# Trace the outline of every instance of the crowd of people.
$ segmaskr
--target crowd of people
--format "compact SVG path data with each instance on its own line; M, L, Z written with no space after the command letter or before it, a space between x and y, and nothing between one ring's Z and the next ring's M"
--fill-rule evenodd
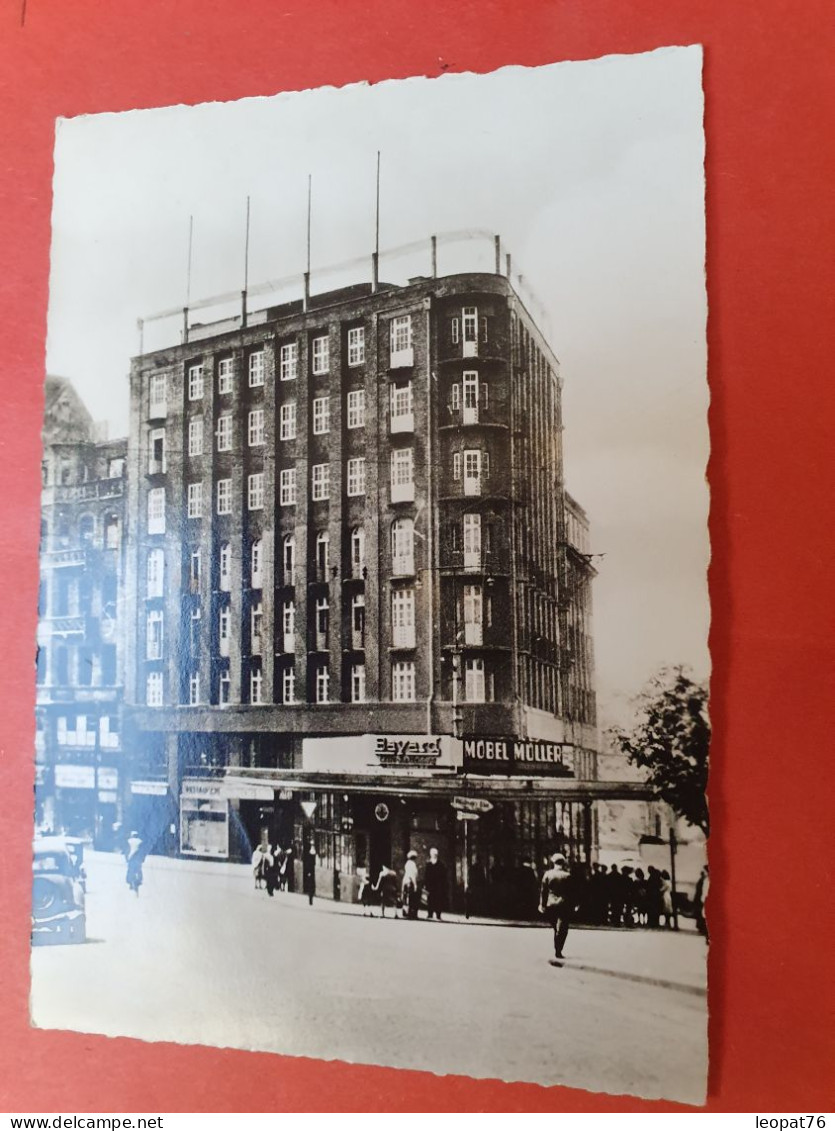
M264 888L271 898L277 890L293 890L293 847L283 848L277 844L273 850L270 845L262 842L258 844L252 857L253 874L256 888Z
M591 925L634 928L643 927L653 929L674 927L672 883L670 873L650 865L645 871L640 867L594 864L590 872L580 877L577 887L577 906L576 921Z

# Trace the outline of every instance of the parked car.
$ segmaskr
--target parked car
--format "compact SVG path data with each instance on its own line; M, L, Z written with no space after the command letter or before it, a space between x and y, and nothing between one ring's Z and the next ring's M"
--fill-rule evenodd
M84 942L86 938L85 882L84 871L77 852L62 837L46 837L35 841L33 850L32 945L72 942Z

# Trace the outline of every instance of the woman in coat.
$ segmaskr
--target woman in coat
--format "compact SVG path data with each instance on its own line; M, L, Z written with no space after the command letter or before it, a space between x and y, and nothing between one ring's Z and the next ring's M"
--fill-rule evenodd
M316 890L316 877L315 873L316 865L316 852L315 847L312 843L303 858L303 892L307 895L310 905L312 905Z

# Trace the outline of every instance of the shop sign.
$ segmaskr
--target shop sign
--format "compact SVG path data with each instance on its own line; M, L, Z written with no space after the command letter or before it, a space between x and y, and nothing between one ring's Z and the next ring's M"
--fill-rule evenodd
M303 739L302 768L307 771L365 774L379 773L382 769L400 772L455 769L461 766L461 741L447 735L421 734L367 734L329 738L307 738Z
M523 774L531 776L574 776L571 761L572 747L567 744L537 740L519 740L508 737L479 737L471 736L463 739L463 755L465 771L483 774Z
M227 778L223 783L222 796L232 799L245 800L274 801L274 789L270 786L247 782L242 782L232 778Z
M131 784L131 792L138 795L161 796L167 795L168 791L168 786L167 782L161 781L133 781Z
M204 798L220 798L224 795L224 782L220 780L206 779L191 779L183 778L181 794L183 797Z
M288 789L279 789L276 794L276 799L279 801L293 801L293 791Z
M72 788L95 789L95 767L91 766L67 764L56 764L55 769L55 786L59 788Z
M97 783L100 790L114 791L118 789L118 772L116 769L99 767L97 774Z

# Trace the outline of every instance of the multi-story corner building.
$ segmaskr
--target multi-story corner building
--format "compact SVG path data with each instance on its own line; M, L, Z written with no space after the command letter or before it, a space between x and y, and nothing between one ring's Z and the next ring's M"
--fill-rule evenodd
M577 781L594 778L596 742L590 618L590 565L585 514L564 492L562 458L561 385L557 360L506 277L497 273L414 278L406 286L356 285L212 325L190 327L180 344L135 358L132 365L129 470L131 537L127 574L136 645L128 657L126 684L135 727L132 739L147 768L134 802L163 829L171 799L179 805L179 852L242 858L262 836L300 851L315 843L320 892L350 899L358 869L401 865L407 849L436 845L453 868L457 888L500 897L517 868L563 842L587 859L593 848L592 805L571 800Z
M36 823L42 828L92 837L97 846L109 846L122 816L127 779L124 772L121 727L123 641L120 584L124 551L126 440L100 441L86 407L67 379L49 376L46 385L42 495L41 578L38 634L36 762Z

